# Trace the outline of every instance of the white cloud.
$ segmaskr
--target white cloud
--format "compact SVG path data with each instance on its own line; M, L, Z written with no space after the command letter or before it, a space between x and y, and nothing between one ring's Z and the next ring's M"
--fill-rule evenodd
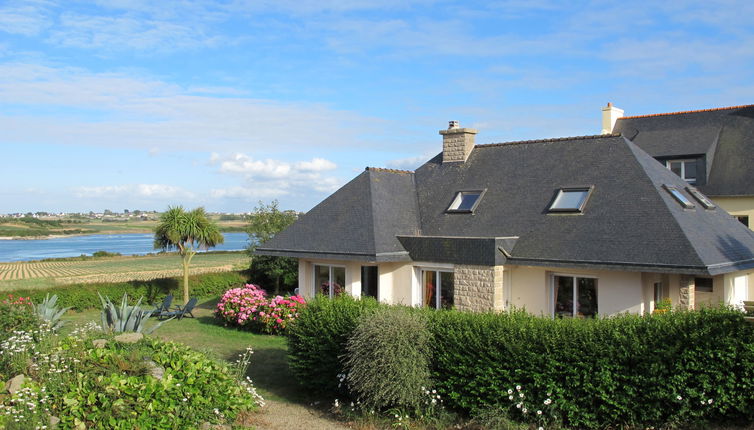
M38 34L51 25L51 21L48 15L48 2L42 1L10 1L0 8L0 31L12 34L31 36Z
M195 194L176 186L161 184L129 184L125 185L87 186L77 187L74 191L74 196L78 198L95 198L118 199L126 198L141 199L149 199L162 200L179 198L186 199L193 199Z
M217 172L242 177L246 186L212 190L213 197L228 197L253 199L280 195L309 195L313 192L320 193L330 193L336 190L343 183L340 178L333 176L327 176L322 173L337 170L337 165L332 161L317 157L307 161L291 162L271 159L257 160L246 154L238 153L224 157L214 152L210 157L210 163L218 166Z
M360 136L386 132L379 121L331 108L325 104L275 101L263 99L190 94L185 88L156 80L123 73L93 73L73 67L54 67L36 64L0 64L0 105L23 106L25 114L8 115L0 113L0 142L108 145L118 147L142 147L147 149L212 151L219 147L226 151L241 150L250 152L273 147L285 150L304 146L315 148L338 147L358 147L367 143ZM51 107L60 110L55 116L34 114L36 107L48 112Z
M424 153L424 154L416 156L397 159L391 160L386 163L387 167L395 169L402 169L413 170L417 168L432 158L437 153Z

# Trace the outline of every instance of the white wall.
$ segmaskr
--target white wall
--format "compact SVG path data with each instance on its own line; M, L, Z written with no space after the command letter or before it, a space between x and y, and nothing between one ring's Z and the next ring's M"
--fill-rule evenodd
M510 269L511 277L510 305L519 308L525 308L528 312L538 315L550 316L552 312L552 275L583 275L597 278L597 301L599 314L605 316L625 312L641 314L646 306L644 288L642 282L642 274L638 272L606 271L518 266L506 266L506 271Z

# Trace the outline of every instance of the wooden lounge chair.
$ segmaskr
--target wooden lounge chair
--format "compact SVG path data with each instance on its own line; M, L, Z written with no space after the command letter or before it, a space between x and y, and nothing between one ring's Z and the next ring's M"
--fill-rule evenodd
M152 312L151 316L159 316L161 313L170 311L170 307L172 303L173 298L173 294L168 294L164 299L161 304L156 307Z
M176 317L180 319L187 315L194 318L192 312L198 301L198 298L191 298L187 304L182 307L178 305L174 311L163 312L158 315L158 318Z

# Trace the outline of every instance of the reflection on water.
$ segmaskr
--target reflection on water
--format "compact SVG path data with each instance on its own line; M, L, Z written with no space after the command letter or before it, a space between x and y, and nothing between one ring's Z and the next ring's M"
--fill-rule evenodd
M91 235L29 240L0 240L0 262L36 260L50 258L72 257L84 254L90 255L97 251L116 252L125 255L141 255L160 251L153 249L153 234L108 234L106 235ZM232 233L224 233L225 243L211 249L213 250L242 250L248 247L248 234L241 232Z

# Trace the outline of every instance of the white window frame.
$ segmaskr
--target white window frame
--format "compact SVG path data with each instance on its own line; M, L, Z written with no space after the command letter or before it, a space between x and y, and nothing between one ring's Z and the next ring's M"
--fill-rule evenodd
M317 283L317 277L316 266L328 267L329 298L334 298L333 283L333 268L342 268L344 271L344 278L343 293L347 292L346 291L346 287L347 271L346 266L342 265L312 263L312 276L314 292L315 297L319 290Z
M478 190L470 190L458 191L455 196L453 200L449 206L446 210L446 212L451 213L473 213L476 209L480 203L487 189L480 189ZM461 203L463 199L463 196L468 194L479 194L470 208L468 209L459 209Z
M695 184L698 178L686 178L685 166L687 162L691 162L696 163L697 159L670 159L665 161L665 165L667 169L672 171L671 167L671 163L676 162L676 163L681 162L681 173L680 177L685 181L691 184ZM699 173L697 168L697 177Z
M578 278L596 279L596 285L595 289L597 293L597 310L599 314L599 299L600 295L599 293L600 287L599 277L591 275L564 273L551 273L550 278L550 314L552 318L555 318L555 277L569 277L573 278L573 295L574 299L578 297L578 284L576 280ZM576 312L578 300L573 300L572 318L576 318L577 312Z
M548 213L559 213L563 214L572 213L583 213L584 210L591 196L594 186L573 186L569 187L563 187L558 189L548 207ZM554 207L557 202L568 193L576 193L574 192L585 193L584 198L578 207L558 208Z
M423 302L424 298L424 272L435 272L435 302L433 308L437 310L441 309L441 273L449 273L453 274L455 284L455 277L454 270L441 269L431 268L423 268L421 271L420 277L422 285L421 296L422 301L421 306L425 306L427 305Z

